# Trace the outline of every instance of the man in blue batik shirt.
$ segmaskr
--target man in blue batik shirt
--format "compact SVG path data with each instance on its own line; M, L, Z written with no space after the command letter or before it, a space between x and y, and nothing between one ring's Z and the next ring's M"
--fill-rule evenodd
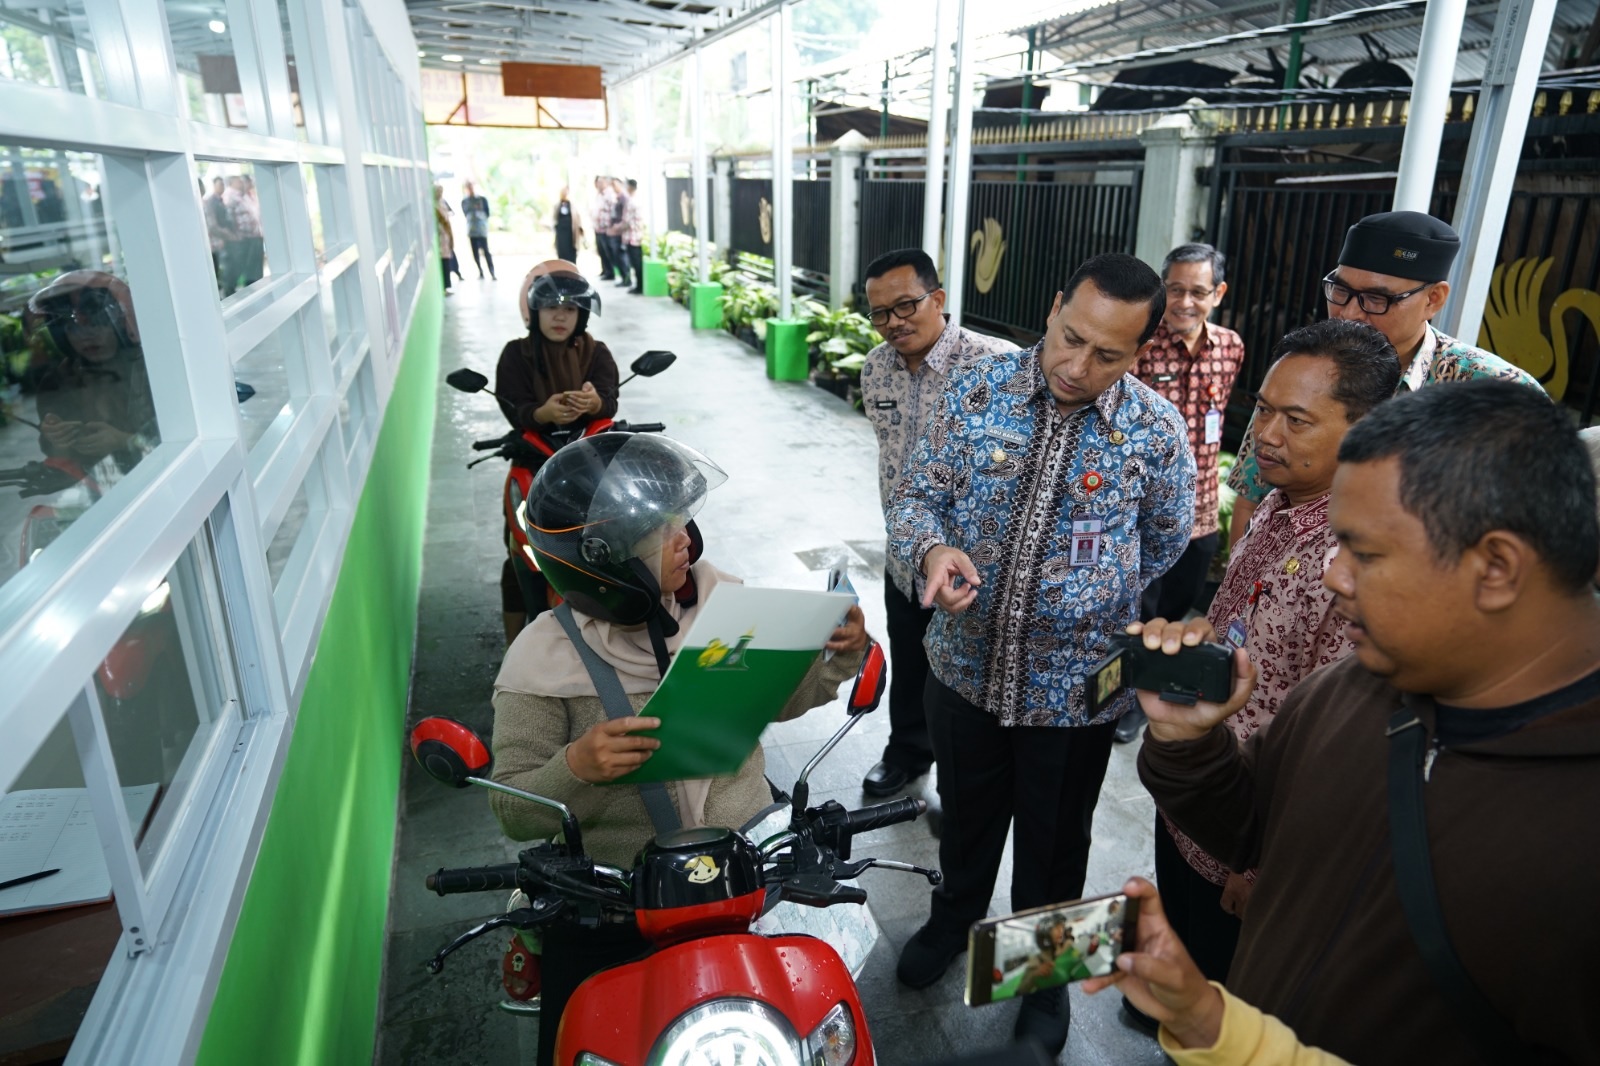
M1128 373L1165 312L1165 292L1159 275L1134 257L1114 253L1086 260L1055 298L1042 340L1031 350L990 356L952 373L894 498L889 520L892 551L920 577L923 605L938 607L926 639L930 671L925 701L944 814L939 856L946 880L933 892L930 918L902 951L897 974L915 989L934 984L966 946L968 925L986 915L1009 827L1015 821L1012 903L1016 910L1076 899L1084 886L1092 818L1111 749L1115 719L1133 705L1127 693L1092 717L1085 700L1084 677L1108 653L1110 636L1138 617L1141 592L1186 549L1194 520L1195 469L1184 421L1175 407ZM1064 987L1026 995L1015 1032L1059 1054L1069 1029Z

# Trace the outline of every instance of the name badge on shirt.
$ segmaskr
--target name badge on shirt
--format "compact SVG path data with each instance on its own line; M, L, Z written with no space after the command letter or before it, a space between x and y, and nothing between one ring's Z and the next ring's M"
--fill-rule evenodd
M1171 373L1167 374L1158 374L1153 377L1153 382L1160 384L1170 383L1177 380L1177 375Z
M873 402L873 408L881 410L890 410L897 409L898 404L896 400L878 400Z
M1236 649L1244 647L1248 635L1247 626L1243 620L1236 618L1227 625L1225 639L1229 646Z
M1069 557L1069 565L1073 567L1098 565L1105 524L1098 518L1073 519L1071 546Z
M1222 412L1214 407L1205 412L1203 443L1208 444L1220 443L1222 434Z

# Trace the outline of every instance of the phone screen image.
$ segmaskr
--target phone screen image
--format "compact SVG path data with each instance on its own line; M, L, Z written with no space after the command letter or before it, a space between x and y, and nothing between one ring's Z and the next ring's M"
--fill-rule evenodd
M975 923L970 934L966 1002L975 1007L1113 972L1116 956L1130 948L1137 908L1119 894L1043 908Z

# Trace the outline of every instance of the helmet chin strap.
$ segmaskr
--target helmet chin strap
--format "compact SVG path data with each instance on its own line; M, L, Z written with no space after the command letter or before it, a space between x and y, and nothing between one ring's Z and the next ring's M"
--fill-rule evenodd
M666 642L667 638L676 635L680 628L677 622L660 603L662 593L658 580L642 560L634 556L629 562L629 566L644 588L651 593L655 605L646 621L646 626L660 675L664 678L670 664L670 654Z

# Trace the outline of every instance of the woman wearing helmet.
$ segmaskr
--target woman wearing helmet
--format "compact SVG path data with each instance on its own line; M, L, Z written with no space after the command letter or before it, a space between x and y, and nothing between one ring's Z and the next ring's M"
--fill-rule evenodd
M656 830L644 786L593 787L617 779L646 761L659 742L634 733L658 727L660 719L636 715L658 686L701 606L719 582L739 582L700 558L701 541L693 518L709 491L727 478L713 462L685 445L651 434L606 433L571 444L544 463L521 516L542 572L566 604L533 620L511 646L494 686L494 780L566 803L580 821L588 854L597 861L627 868ZM632 925L608 927L569 939L552 928L546 935L540 1061L550 1061L561 1005L583 977L643 951L644 942ZM672 812L681 826L743 826L772 804L759 744L735 776L665 784ZM820 654L779 717L787 720L828 702L858 668L868 641L860 608L854 607L826 646L837 653L828 661ZM550 837L561 829L549 809L495 792L490 805L506 834L517 841ZM575 643L573 633L614 672L635 714L611 719Z
M123 280L103 271L79 270L62 274L32 296L27 305L28 330L36 349L47 350L46 366L37 379L37 407L41 425L40 448L46 455L70 458L87 468L109 457L124 474L160 441L155 411L130 292Z
M549 260L536 265L523 281L517 302L528 333L507 343L497 362L495 390L502 411L514 429L540 431L582 427L595 418L612 418L617 411L618 369L609 349L587 332L591 314L600 314L601 300L574 264L563 260ZM543 610L543 603L527 604L509 557L503 566L501 584L503 616L508 645L520 631L530 611L535 614Z

